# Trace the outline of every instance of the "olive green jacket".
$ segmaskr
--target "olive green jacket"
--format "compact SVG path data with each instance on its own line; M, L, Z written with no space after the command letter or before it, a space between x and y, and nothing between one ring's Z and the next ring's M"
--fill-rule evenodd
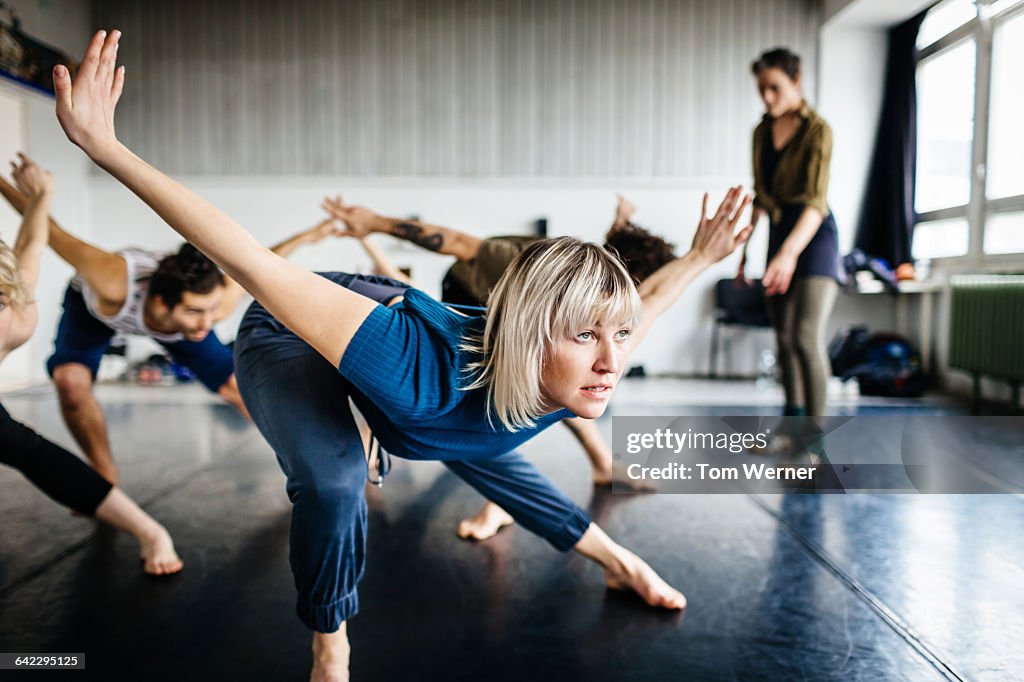
M778 222L781 216L782 207L790 205L802 205L816 208L824 216L830 213L827 201L827 193L832 146L832 133L828 124L803 100L799 113L804 122L782 152L774 178L769 186L763 176L761 160L762 146L766 135L771 136L771 118L766 114L753 133L754 206L762 208L768 212L774 222Z

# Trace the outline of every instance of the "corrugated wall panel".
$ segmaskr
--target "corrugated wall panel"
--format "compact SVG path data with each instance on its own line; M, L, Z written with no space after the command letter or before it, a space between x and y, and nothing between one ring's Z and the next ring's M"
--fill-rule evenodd
M117 123L120 136L146 158L172 173L210 175L464 176L469 177L721 177L749 175L749 134L760 110L747 68L760 49L788 44L805 57L808 93L813 95L818 9L812 0L353 0L222 0L139 3L129 0L100 0L95 3L96 24L125 30L121 54L130 78Z

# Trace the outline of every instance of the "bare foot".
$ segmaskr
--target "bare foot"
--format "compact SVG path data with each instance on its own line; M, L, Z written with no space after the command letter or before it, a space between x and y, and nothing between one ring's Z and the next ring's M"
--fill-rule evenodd
M626 486L638 492L652 492L657 489L656 485L648 480L637 480L629 477L626 468L618 464L614 464L610 467L606 468L593 468L592 472L593 478L593 485L602 487L606 486L610 487L614 483Z
M169 575L181 571L183 567L183 562L176 553L171 537L162 526L158 526L158 530L154 531L152 535L139 539L141 546L141 557L144 563L144 572L151 575Z
M310 677L310 682L347 682L349 678L349 663L350 649L344 622L340 629L333 633L326 633L314 632L313 643L313 666Z
M605 576L607 586L612 589L634 592L649 605L669 609L685 609L687 602L685 596L670 586L648 565L634 554L626 552L618 569L606 569Z
M458 536L463 539L470 539L481 541L492 537L503 527L514 523L513 518L500 507L492 502L487 502L481 510L474 516L460 522L457 531Z
M618 228L624 227L630 223L632 217L636 211L636 207L621 195L617 195L617 202L614 226Z

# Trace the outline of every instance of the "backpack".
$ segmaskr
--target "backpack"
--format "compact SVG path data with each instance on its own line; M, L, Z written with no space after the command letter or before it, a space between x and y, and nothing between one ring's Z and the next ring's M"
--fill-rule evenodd
M845 380L852 377L857 377L861 395L900 397L920 397L927 386L927 376L922 367L919 353L908 340L894 333L881 332L870 335L862 345L858 341L847 346L855 346L858 361L838 375ZM852 352L844 361L854 357Z
M870 339L870 333L865 325L845 325L835 333L827 348L833 375L841 378L845 381L853 376L847 374L849 370L864 361L866 349Z

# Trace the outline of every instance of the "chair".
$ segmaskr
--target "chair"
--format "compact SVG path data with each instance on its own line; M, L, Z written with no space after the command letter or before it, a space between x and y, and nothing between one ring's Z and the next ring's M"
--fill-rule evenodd
M768 314L763 284L760 279L752 280L750 286L737 286L732 278L717 281L715 287L715 308L711 341L709 378L717 378L718 353L720 330L721 326L765 328L772 326Z

